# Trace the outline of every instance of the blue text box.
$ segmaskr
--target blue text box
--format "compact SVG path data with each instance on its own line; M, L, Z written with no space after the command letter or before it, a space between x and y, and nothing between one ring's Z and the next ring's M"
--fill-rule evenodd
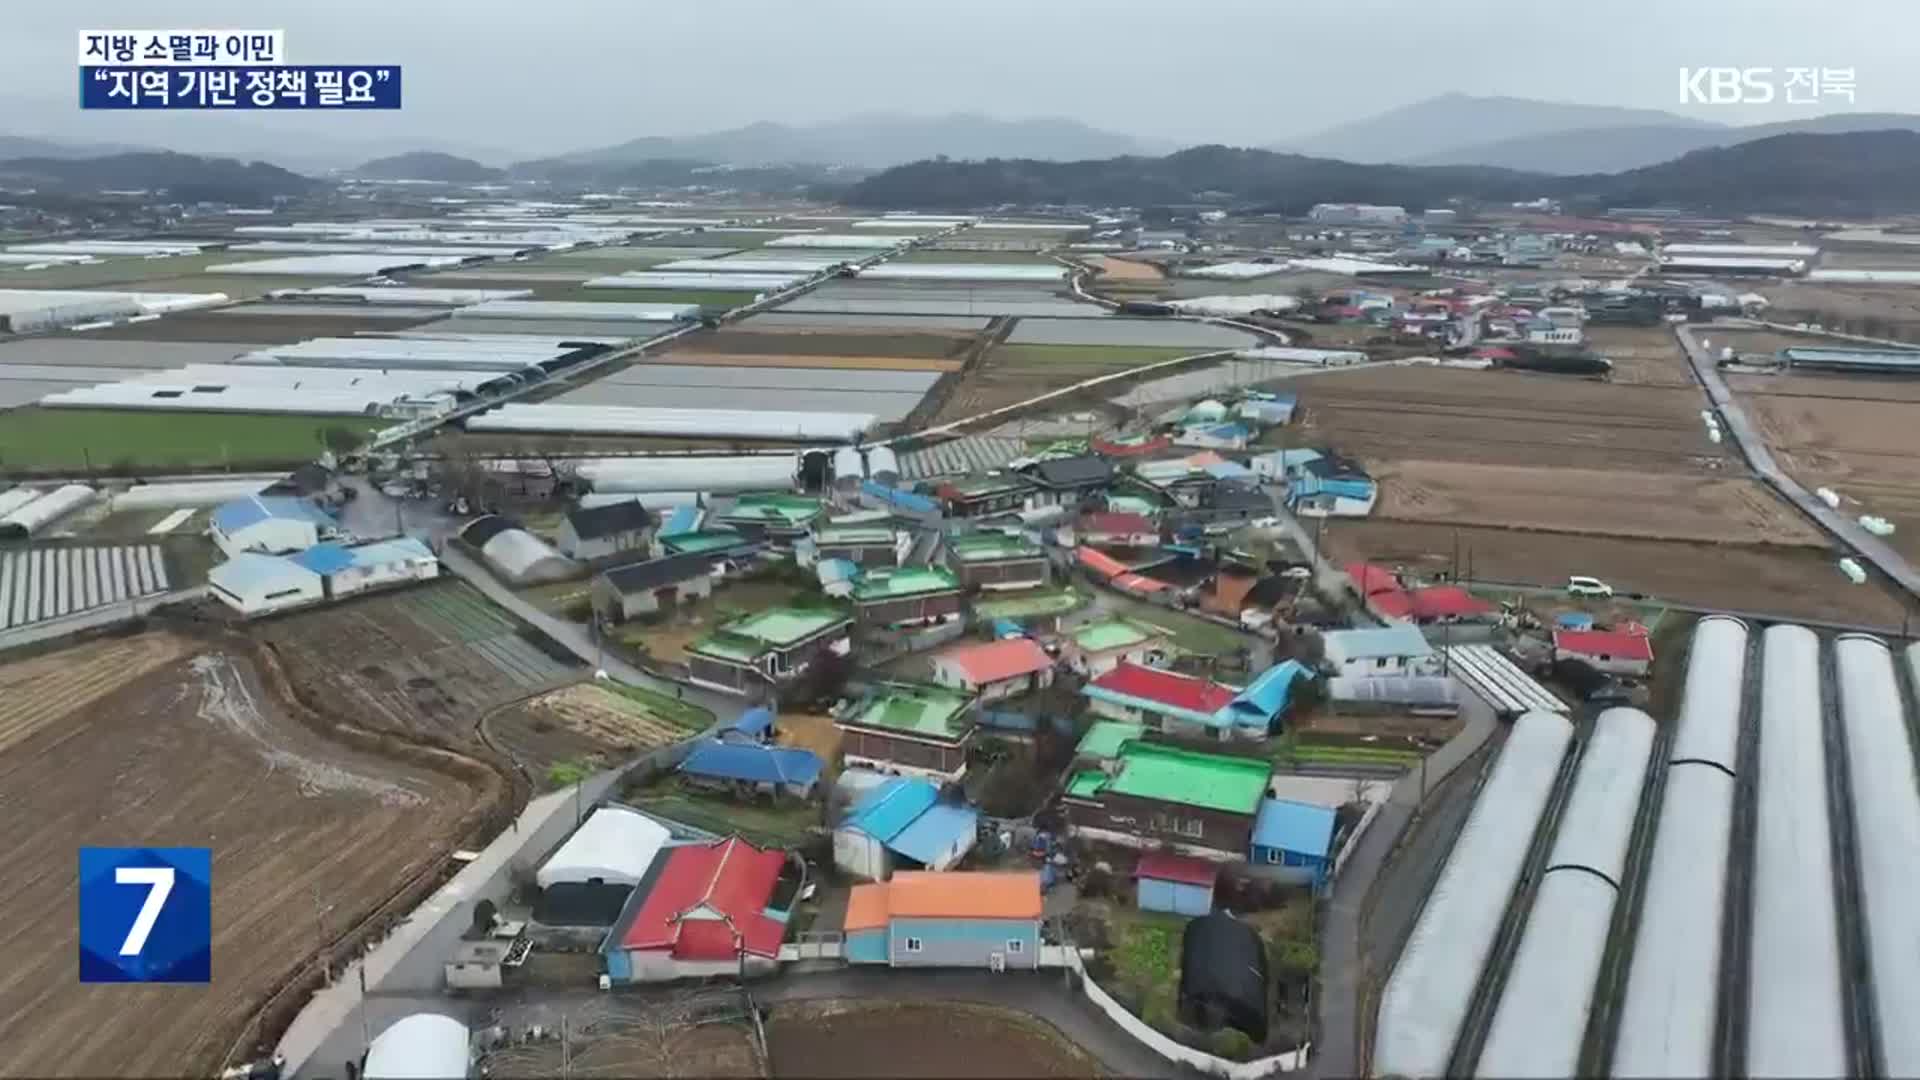
M208 848L87 847L79 849L79 973L81 982L209 983L210 979L210 908L211 852Z

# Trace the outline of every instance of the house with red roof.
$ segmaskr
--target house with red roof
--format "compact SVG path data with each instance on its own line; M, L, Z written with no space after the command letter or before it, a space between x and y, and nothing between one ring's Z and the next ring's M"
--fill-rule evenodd
M1026 637L1011 637L990 642L961 644L937 654L932 658L934 682L976 695L984 702L1037 691L1053 684L1054 661L1036 641Z
M667 847L652 863L601 947L607 972L614 983L640 983L699 977L766 974L776 969L792 897L798 896L804 871L796 861L794 873L788 876L789 854L777 849L762 849L736 836L707 843ZM791 879L783 889L783 875Z
M1106 511L1083 514L1075 526L1075 533L1078 543L1118 547L1150 547L1159 543L1161 533L1153 521L1143 514L1128 512Z
M1603 673L1642 678L1649 674L1654 657L1650 639L1643 630L1639 632L1617 630L1557 630L1553 633L1554 661L1580 661Z
M1436 585L1413 590L1408 595L1412 618L1421 623L1470 621L1489 617L1498 610L1495 604L1474 596L1463 587L1452 585Z
M1215 715L1235 699L1237 690L1199 677L1123 662L1083 686L1082 694L1089 702L1089 711L1099 718L1143 725L1150 729L1174 734L1215 735L1221 724Z

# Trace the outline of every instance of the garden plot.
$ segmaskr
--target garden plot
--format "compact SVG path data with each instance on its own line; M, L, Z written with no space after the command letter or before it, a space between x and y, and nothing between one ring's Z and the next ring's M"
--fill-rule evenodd
M370 726L472 745L477 718L489 709L580 679L585 672L575 659L491 605L480 592L462 583L440 583L343 603L258 624L258 634L283 656L297 681Z
M707 712L653 692L593 683L581 683L545 693L488 717L486 728L494 743L527 767L540 771L562 762L593 761L607 765L696 735L713 721Z
M129 601L134 598L166 592L171 586L163 550L156 544L105 547L75 546L38 547L0 552L0 629L8 629Z
M876 1078L978 1078L1093 1077L1103 1074L1100 1064L1048 1024L1020 1013L989 1006L954 1002L925 1005L865 999L857 1001L778 1004L766 1028L774 1080L809 1077Z
M1013 345L1034 345L1183 347L1196 351L1250 348L1263 343L1257 335L1229 327L1187 320L1115 318L1102 319L1022 317L1006 340Z

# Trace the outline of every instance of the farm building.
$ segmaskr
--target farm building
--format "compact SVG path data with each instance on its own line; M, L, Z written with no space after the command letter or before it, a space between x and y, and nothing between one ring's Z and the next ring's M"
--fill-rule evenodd
M324 602L325 584L321 575L295 561L277 556L241 551L208 571L208 583L214 595L246 617L255 617L303 605Z
M961 477L937 485L933 493L945 505L948 516L962 519L985 517L1021 509L1034 491L1034 486L1025 476L1010 472L993 472L985 474Z
M1040 879L1038 872L901 872L885 882L856 885L850 897L845 923L847 962L905 967L936 966L1016 970L1037 968L1040 949L1039 928L1043 909Z
M1217 450L1221 449L1238 450L1245 449L1256 432L1246 424L1236 420L1219 423L1198 424L1182 428L1174 437L1174 444L1178 446Z
M1164 633L1124 619L1117 618L1083 624L1069 631L1067 637L1067 659L1072 669L1087 678L1097 678L1121 664L1145 665L1151 657L1164 652L1169 640Z
M1050 565L1043 550L1037 545L1023 538L992 532L981 532L949 541L946 546L949 563L964 588L986 590L1017 589L1044 586L1050 581Z
M1214 892L1219 876L1219 863L1165 852L1149 852L1141 856L1134 870L1137 906L1144 911L1159 911L1192 916L1204 916L1212 910Z
M1419 630L1411 625L1398 624L1386 627L1329 631L1322 636L1326 661L1337 675L1353 677L1386 675L1391 676L1427 674L1435 654Z
M461 541L478 551L490 570L509 584L524 585L565 580L577 573L577 564L525 529L516 520L498 515L489 515L473 520L458 533Z
M1291 393L1277 394L1248 395L1239 405L1237 413L1241 419L1268 426L1282 426L1291 422L1297 407L1297 395Z
M220 505L211 514L210 535L220 549L230 556L244 551L272 555L298 551L341 535L339 523L308 500L293 497L256 495Z
M948 649L932 657L934 683L975 695L984 702L1033 692L1052 685L1054 661L1038 643L1027 637L1010 637L990 642L963 644Z
M777 746L756 742L715 738L698 743L680 765L678 771L686 781L698 786L724 790L736 795L765 795L805 800L812 797L825 765L813 751L802 748Z
M1268 995L1269 977L1266 947L1258 931L1225 912L1215 912L1190 921L1183 933L1180 962L1179 1016L1185 1023L1204 1032L1232 1026L1258 1045L1268 1037Z
M860 567L893 567L900 564L903 552L900 535L887 525L852 525L833 524L815 527L810 537L803 541L798 553L804 565L830 559L841 559Z
M669 843L671 835L666 828L644 813L618 806L604 806L594 809L583 824L542 863L536 873L536 883L543 889L562 883L620 885L630 888L639 885L658 855Z
M286 558L323 576L326 598L336 600L370 589L438 578L440 565L432 551L420 540L409 537L399 537L348 547L325 541Z
M1378 486L1360 464L1349 459L1323 455L1306 463L1288 480L1287 503L1297 514L1313 517L1340 516L1364 516L1371 513L1378 498Z
M1553 654L1556 661L1580 661L1603 673L1643 678L1649 674L1653 661L1651 638L1644 632L1581 630L1556 630L1553 634Z
M1160 530L1150 518L1140 514L1119 512L1101 512L1083 515L1076 523L1073 530L1078 543L1104 546L1127 547L1150 547L1159 543Z
M1138 741L1124 742L1107 770L1086 770L1071 777L1060 804L1075 834L1139 849L1168 844L1174 851L1222 861L1245 858L1259 808L1266 794L1271 767L1263 760L1202 753Z
M1355 677L1337 676L1326 679L1327 698L1335 712L1344 714L1409 713L1413 715L1446 716L1456 715L1460 707L1459 684L1449 675L1393 677Z
M687 646L687 661L692 682L733 693L756 694L794 682L823 654L846 655L850 648L847 634L851 621L833 609L770 608L725 624L712 634Z
M642 615L674 610L682 605L699 601L711 595L716 557L700 552L690 552L610 568L594 576L591 591L595 611L612 614L619 621L631 620Z
M878 682L865 700L835 722L843 733L842 750L845 763L891 774L917 775L941 781L955 781L965 774L974 732L973 699L968 695L932 685L897 682Z
M1273 450L1253 457L1247 462L1257 478L1264 482L1278 482L1290 479L1300 474L1310 462L1320 459L1323 455L1320 451L1306 448Z
M1023 470L1030 478L1035 489L1034 497L1036 504L1075 505L1084 497L1104 490L1111 485L1115 477L1114 465L1095 454L1081 454L1075 456L1051 458L1037 462Z
M638 501L629 500L588 508L575 509L566 515L558 530L557 547L565 556L584 561L603 558L620 552L644 550L650 546L656 522L651 513Z
M891 627L948 621L959 616L962 604L961 585L951 572L942 567L916 567L865 574L856 583L852 595L856 621L864 628Z
M939 786L919 777L893 777L863 793L834 832L834 864L847 873L870 880L884 881L896 870L944 871L955 865L973 848L978 832L978 812L964 804L941 801Z
M472 1062L470 1032L466 1025L452 1017L436 1013L415 1013L402 1018L381 1032L369 1046L359 1072L367 1080L421 1080L425 1078L464 1078L469 1075Z
M1911 375L1920 373L1920 350L1817 347L1790 347L1780 351L1780 357L1791 368L1842 373Z
M1255 822L1248 851L1248 860L1257 866L1286 868L1285 879L1320 887L1325 883L1333 858L1332 844L1337 812L1332 808L1288 799L1268 798L1262 801Z
M762 850L737 836L702 844L684 844L667 849L637 887L602 949L607 973L615 984L634 984L687 978L766 974L776 970L780 945L785 936L788 911L783 905L781 880L790 860L782 850Z
M1219 730L1218 713L1236 698L1233 688L1193 676L1122 662L1086 684L1081 691L1093 715L1176 735L1212 735Z

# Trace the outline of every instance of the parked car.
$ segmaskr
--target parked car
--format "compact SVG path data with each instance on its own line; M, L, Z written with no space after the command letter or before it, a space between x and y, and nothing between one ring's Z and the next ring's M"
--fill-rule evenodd
M1570 576L1567 582L1566 591L1569 595L1576 596L1610 598L1614 595L1614 590L1609 584L1594 577L1582 576Z

